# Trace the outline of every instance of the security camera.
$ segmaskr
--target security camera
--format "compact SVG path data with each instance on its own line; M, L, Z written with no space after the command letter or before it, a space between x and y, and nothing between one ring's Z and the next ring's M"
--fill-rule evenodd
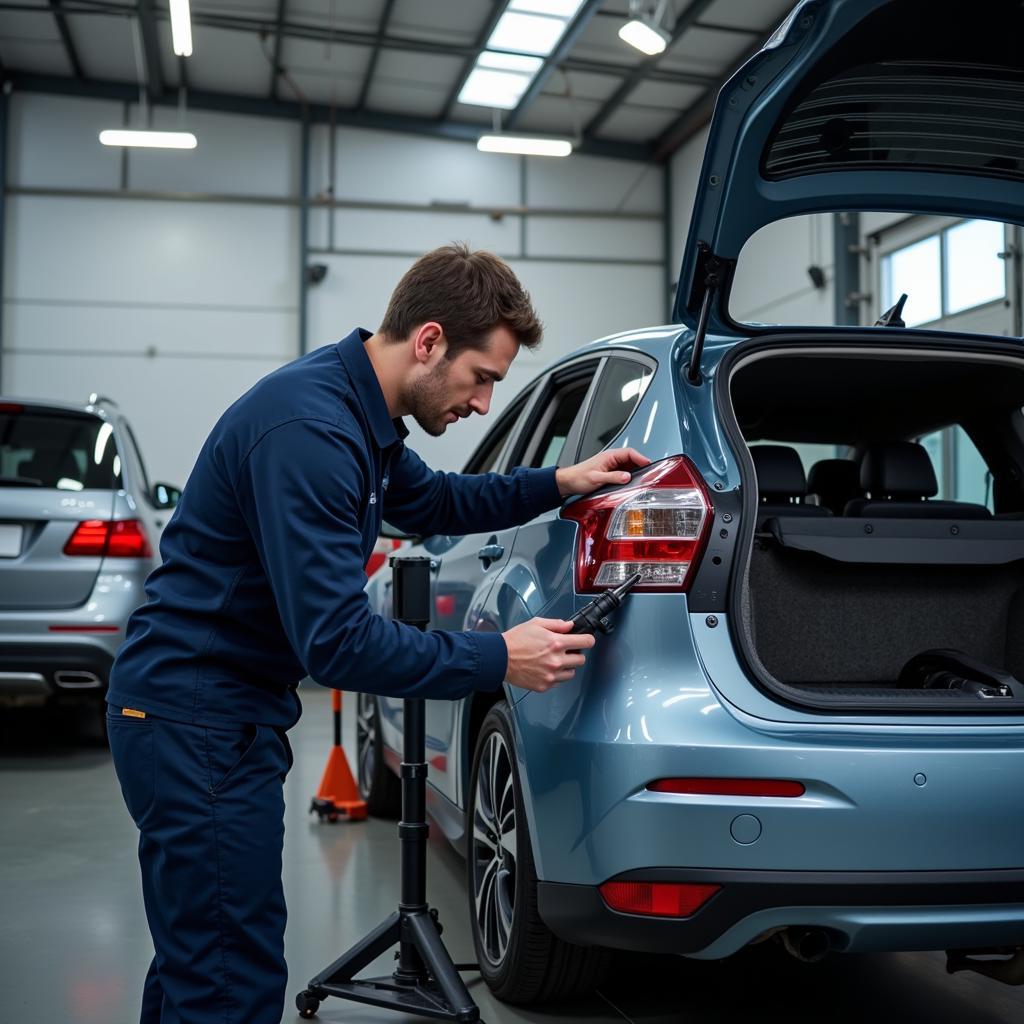
M307 279L309 284L315 285L321 283L327 275L328 271L328 267L326 264L316 263L307 266Z

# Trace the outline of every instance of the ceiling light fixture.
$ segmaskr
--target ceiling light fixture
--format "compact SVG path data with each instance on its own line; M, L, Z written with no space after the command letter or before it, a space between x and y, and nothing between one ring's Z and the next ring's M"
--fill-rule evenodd
M183 57L191 56L193 50L189 0L169 0L173 51L175 55Z
M663 17L667 0L659 0L657 7L651 10L642 1L638 3L631 3L631 19L619 29L618 35L625 42L649 56L653 56L664 52L671 39L671 34L662 27Z
M545 58L553 54L585 0L509 0L458 95L458 103L504 109L515 108L543 66Z
M196 136L190 132L143 130L110 129L99 132L99 141L105 146L141 147L171 149L195 149L197 145Z
M490 153L542 156L563 157L570 155L573 149L573 143L567 139L499 134L481 136L476 143L479 151Z

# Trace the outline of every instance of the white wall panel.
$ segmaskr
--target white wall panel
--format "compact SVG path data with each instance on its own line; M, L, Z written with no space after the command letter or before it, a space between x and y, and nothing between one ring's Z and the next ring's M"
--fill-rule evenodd
M262 308L293 308L297 297L297 209L286 207L144 201L13 197L8 204L5 296L19 298L104 299Z
M546 326L544 342L541 349L545 363L586 343L615 332L664 322L661 267L511 260L510 264L532 296L533 302Z
M205 358L212 354L243 358L270 358L284 361L294 357L298 350L297 309L279 311L183 307L174 305L62 302L46 299L27 301L7 299L4 306L3 338L5 352L43 351L55 355L82 352L104 359L108 354L150 354Z
M638 212L660 212L662 205L662 170L652 165L575 154L569 159L526 158L528 203L534 206Z
M662 222L652 220L595 219L545 217L528 219L526 252L529 256L562 257L598 257L616 259L646 259L661 260L663 248Z
M767 225L752 235L740 252L730 298L730 310L735 317L761 322L822 325L835 323L831 286L815 290L806 270L813 262L824 269L829 283L833 277L832 214L790 218Z
M279 363L273 360L183 359L120 356L103 358L21 353L6 360L4 394L81 402L94 390L114 398L131 421L146 460L151 479L183 484L209 431L226 407Z
M472 144L353 129L338 129L336 197L417 203L444 202L461 202L479 205L510 205L519 203L519 163L508 156L479 153Z
M9 134L10 152L7 174L9 185L32 187L64 187L110 189L119 187L121 171L121 151L101 145L97 138L102 129L122 127L123 104L115 102L24 93L16 93L11 97Z
M672 269L673 281L678 273L688 235L694 201L707 139L707 130L699 133L673 155L670 166L672 198L672 241L671 248L675 258Z
M335 210L335 247L410 252L425 252L454 241L462 241L477 249L487 249L503 255L518 255L520 248L520 217L508 216L495 220L480 214L444 214L351 209Z
M299 151L301 130L298 125L277 119L248 117L189 110L182 121L176 109L159 107L153 113L154 128L194 131L198 144L196 150L172 152L135 149L130 152L128 182L131 189L222 193L238 195L297 196L299 192Z

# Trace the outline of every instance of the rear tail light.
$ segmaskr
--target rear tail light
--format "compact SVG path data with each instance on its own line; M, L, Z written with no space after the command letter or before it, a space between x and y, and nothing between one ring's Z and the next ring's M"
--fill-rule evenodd
M79 523L63 549L65 555L73 556L146 558L151 557L152 551L141 525L138 520L126 520L110 521L90 520Z
M579 523L576 557L576 589L580 592L594 592L615 587L639 571L643 575L637 590L664 592L685 591L699 563L714 512L701 477L689 459L680 455L650 466L628 486L599 496L583 498L566 507L561 516Z
M647 789L654 792L680 794L743 796L758 797L799 797L805 794L805 786L800 782L787 780L725 778L666 778L649 783Z
M684 918L691 916L721 889L719 885L663 882L629 881L608 881L599 887L602 897L611 909L622 912L647 916Z

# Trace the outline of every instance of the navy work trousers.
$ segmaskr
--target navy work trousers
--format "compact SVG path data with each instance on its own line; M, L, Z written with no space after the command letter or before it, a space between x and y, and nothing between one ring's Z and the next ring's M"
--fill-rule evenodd
M109 707L107 719L110 748L125 802L140 832L139 851L144 903L156 952L144 984L140 1024L280 1024L287 978L283 947L286 916L281 870L284 829L283 781L292 761L284 732L253 724L232 729L209 728L156 718L124 715L121 708Z

